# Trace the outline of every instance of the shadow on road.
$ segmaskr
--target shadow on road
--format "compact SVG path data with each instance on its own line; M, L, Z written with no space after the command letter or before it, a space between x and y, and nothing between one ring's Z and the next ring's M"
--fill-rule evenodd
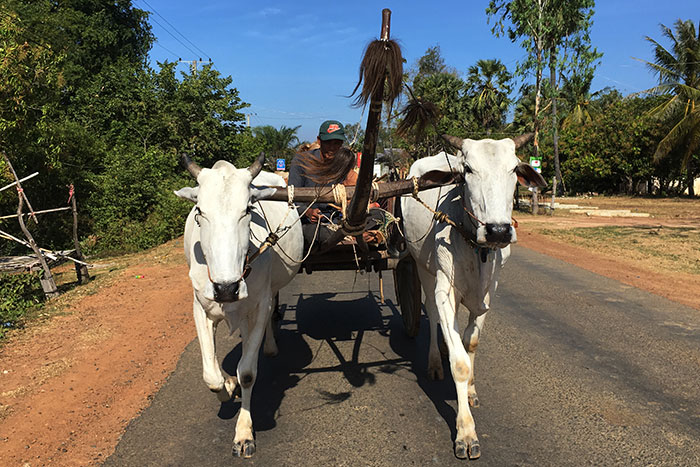
M421 331L414 340L405 335L399 308L389 299L382 305L371 291L365 297L342 299L343 293L326 293L310 295L299 294L296 305L281 305L283 317L278 334L279 355L274 358L260 357L258 375L253 393L252 411L257 432L276 427L275 416L287 391L295 386L309 374L339 372L355 388L375 384L378 373L392 374L403 369L413 373L419 386L431 401L452 432L452 438L456 436L456 412L446 401L456 400L455 387L445 361L445 381L432 381L427 378L428 322L425 316L421 316ZM372 332L389 339L388 349L381 352L386 358L370 361L360 361L362 347L374 344L368 342ZM343 403L352 396L351 392L330 393L316 389L322 405ZM239 343L223 360L222 367L229 374L234 374L241 355L241 346ZM312 364L324 345L328 346L337 359L337 364L318 366ZM240 407L240 402L222 403L218 416L223 419L234 418ZM339 342L353 342L351 355L349 359L340 351ZM310 340L319 342L315 346Z

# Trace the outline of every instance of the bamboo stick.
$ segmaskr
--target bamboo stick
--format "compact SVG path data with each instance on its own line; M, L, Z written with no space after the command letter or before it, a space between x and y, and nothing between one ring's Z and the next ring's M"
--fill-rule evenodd
M6 189L16 185L21 182L23 182L32 178L38 175L38 172L36 172L32 174L9 184L4 187L0 188L0 192L5 190Z
M67 210L69 210L72 208L69 206L67 207L56 208L38 211L36 211L32 214L41 214L55 212ZM12 218L16 218L18 214L14 214L12 215L0 216L0 220L5 219ZM23 213L23 215L27 215L25 214Z

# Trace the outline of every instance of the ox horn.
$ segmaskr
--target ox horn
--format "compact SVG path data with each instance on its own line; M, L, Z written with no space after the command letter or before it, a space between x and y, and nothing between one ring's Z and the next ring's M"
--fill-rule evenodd
M534 137L534 133L533 132L529 132L518 136L516 137L511 138L515 144L516 150L518 149L527 143Z
M442 138L455 148L456 149L461 151L462 147L463 140L460 138L446 134L442 134Z
M254 163L250 166L248 168L252 176L252 178L254 178L261 172L263 165L265 161L265 153L263 152L262 151Z
M180 156L180 161L184 168L186 168L195 179L197 178L202 169L198 164L191 160L187 154L183 153Z

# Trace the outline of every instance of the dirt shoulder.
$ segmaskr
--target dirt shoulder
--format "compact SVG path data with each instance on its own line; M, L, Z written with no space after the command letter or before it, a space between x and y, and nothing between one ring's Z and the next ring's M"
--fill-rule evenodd
M179 266L138 264L123 271L114 284L78 301L63 313L41 324L29 327L0 348L0 465L86 465L99 463L111 453L128 423L150 403L150 399L173 370L184 348L196 335L191 320L191 290L183 257Z
M71 303L46 321L33 325L11 337L0 349L0 465L97 465L111 454L129 422L143 410L174 368L183 349L196 335L191 316L192 293L182 252L182 241L178 240L159 248L158 253L148 252L137 257L109 283L88 296L67 298ZM532 249L700 310L700 276L654 272L653 265L636 263L551 239L534 231L540 218L523 219L518 230L519 246Z

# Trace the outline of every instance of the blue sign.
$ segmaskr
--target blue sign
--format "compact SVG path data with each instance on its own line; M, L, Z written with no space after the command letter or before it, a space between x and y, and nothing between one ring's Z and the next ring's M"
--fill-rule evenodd
M276 163L276 167L277 171L283 171L286 169L286 165L285 160L286 159L278 158Z

